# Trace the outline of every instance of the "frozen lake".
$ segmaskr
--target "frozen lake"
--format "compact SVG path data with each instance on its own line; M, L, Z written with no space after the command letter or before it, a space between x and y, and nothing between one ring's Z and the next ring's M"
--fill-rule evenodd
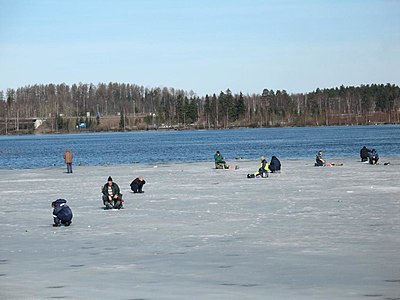
M400 158L393 158L390 165L370 165L358 162L355 158L334 159L345 164L340 167L313 167L313 160L305 161L283 160L283 171L266 179L247 179L246 174L257 170L258 161L229 161L239 166L239 170L214 170L212 161L187 164L138 164L119 166L74 166L74 174L65 174L65 167L16 170L1 170L0 175L0 193L4 204L0 214L0 299L223 299L305 299L400 299ZM100 189L110 174L120 186L125 198L125 209L118 211L101 210ZM74 213L73 224L69 227L52 228L51 200L66 198ZM143 175L147 181L142 195L129 192L129 182L138 175Z

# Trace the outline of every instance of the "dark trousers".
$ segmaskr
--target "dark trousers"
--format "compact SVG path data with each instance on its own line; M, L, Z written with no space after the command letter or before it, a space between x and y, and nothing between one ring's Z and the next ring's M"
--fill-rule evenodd
M66 225L64 226L68 226L72 223L71 220L62 220L57 217L53 217L54 223L55 225L60 226L62 225L60 224Z
M72 163L67 163L67 173L72 173Z
M62 224L66 226L68 226L72 223L71 222L73 215L71 210L69 207L65 207L56 214L58 215L55 215L53 214L54 225L59 226Z
M378 162L379 158L375 156L370 156L369 159L369 163L372 164L376 164Z
M118 209L122 207L122 195L120 195L116 198L113 197L111 201L109 199L107 195L103 195L102 200L103 200L103 204L109 209L113 208Z
M264 169L260 168L258 171L255 175L258 176L264 177L268 177L268 171Z
M143 184L135 184L135 183L131 185L131 190L135 193L143 193L142 188L143 188Z
M315 165L316 166L324 166L324 163L320 160L317 159Z

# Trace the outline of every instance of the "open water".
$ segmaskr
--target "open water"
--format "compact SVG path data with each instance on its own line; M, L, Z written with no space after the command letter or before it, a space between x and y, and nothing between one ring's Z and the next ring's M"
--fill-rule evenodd
M352 126L272 128L217 130L163 131L143 131L133 132L62 134L44 135L0 136L0 168L14 169L35 168L44 168L64 165L63 154L66 148L70 148L74 155L74 165L96 165L119 164L146 163L153 164L158 163L212 161L215 151L219 150L228 162L239 158L244 159L257 159L261 155L265 155L269 159L273 154L281 159L300 159L313 161L318 150L323 150L325 158L332 158L353 157L359 160L359 150L364 145L377 150L382 159L400 156L400 125L380 125L378 126Z

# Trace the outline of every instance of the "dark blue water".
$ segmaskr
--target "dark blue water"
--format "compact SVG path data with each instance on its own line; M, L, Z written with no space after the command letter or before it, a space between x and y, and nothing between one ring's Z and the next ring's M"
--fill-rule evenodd
M219 149L228 161L240 157L244 159L257 159L261 155L268 157L275 155L282 159L314 159L316 152L320 149L324 150L324 156L330 158L353 157L358 160L360 148L364 145L370 148L376 148L381 157L400 156L400 125L383 125L375 126L272 128L224 130L172 131L149 131L114 133L93 133L49 135L0 136L0 168L39 168L64 165L63 154L66 148L70 148L74 154L74 164L87 165L146 163L186 162L201 161L213 161L213 154Z

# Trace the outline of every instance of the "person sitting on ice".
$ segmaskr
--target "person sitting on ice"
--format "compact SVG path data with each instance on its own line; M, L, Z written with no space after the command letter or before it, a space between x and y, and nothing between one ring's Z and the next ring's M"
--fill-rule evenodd
M52 202L51 206L53 207L53 218L54 222L53 226L58 228L62 224L66 226L68 226L72 223L71 221L73 216L72 212L70 208L66 203L67 201L64 199L56 199L58 200Z
M369 154L369 163L372 164L377 164L379 159L379 156L376 150L374 149L372 149Z
M276 156L272 156L270 163L268 167L272 174L273 173L274 173L281 170L281 164L279 160Z
M143 177L141 176L138 177L130 183L131 190L135 193L144 193L144 191L142 191L143 185L146 183Z
M114 182L113 181L111 176L109 176L106 184L103 186L102 191L103 196L102 197L103 202L106 207L104 208L107 209L119 209L123 208L123 204L122 195L120 192L120 189L118 185Z
M215 155L214 153L215 167L217 169L228 169L229 167L226 163L223 157L220 152L221 151L216 151Z
M344 164L337 164L333 162L328 162L322 158L322 155L323 153L321 149L319 152L318 150L316 157L316 161L315 166L330 166L328 167L335 166L341 166Z
M247 174L247 178L253 178L258 177L256 178L263 177L268 177L268 163L264 156L260 156L260 161L261 161L259 169L256 173L252 174Z
M364 147L360 150L360 154L361 162L365 162L368 161L370 151L372 150L369 149L365 147L367 146L362 146Z
M322 151L321 149L319 152L318 150L316 157L316 161L315 166L325 166L326 162L325 161L322 157L323 152Z

